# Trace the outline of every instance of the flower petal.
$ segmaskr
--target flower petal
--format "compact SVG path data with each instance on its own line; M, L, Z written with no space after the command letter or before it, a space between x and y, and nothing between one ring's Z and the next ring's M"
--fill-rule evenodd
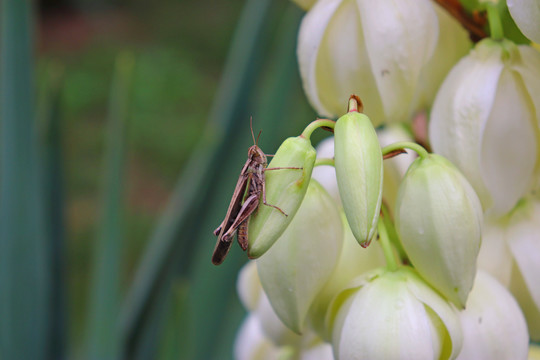
M245 309L249 311L254 311L258 305L262 292L263 292L257 272L256 262L250 261L242 267L239 273L237 281L237 292L240 300Z
M502 49L499 45L484 40L478 44L474 50L454 67L447 77L439 90L432 109L429 133L431 143L434 151L446 157L460 169L474 188L483 205L484 209L491 207L493 202L491 196L485 186L480 167L480 157L482 130L490 114L495 98L499 78L504 66L501 60L502 54Z
M538 279L540 272L540 201L533 201L522 205L516 210L511 219L511 224L508 228L507 235L508 243L517 265L531 295L538 309L540 309L540 283Z
M342 0L335 0L331 1L318 1L314 7L304 16L299 31L297 52L300 74L302 79L304 90L311 104L320 115L327 116L333 116L332 112L325 107L319 98L317 84L316 73L317 57L320 50L327 26L336 10L340 4Z
M436 47L430 60L424 67L421 72L419 83L419 87L415 95L415 103L413 110L430 108L432 104L438 89L453 66L464 56L468 53L471 47L471 43L468 33L459 22L444 9L434 3L434 7L438 17L439 23L439 35Z
M378 90L381 95L384 108L385 118L391 121L400 121L407 120L409 115L409 105L412 101L421 71L432 56L437 42L439 29L437 16L431 2L426 0L356 0L360 14L367 52ZM366 107L366 114L370 114Z
M500 77L494 102L488 120L484 123L483 130L480 168L485 186L493 200L493 206L489 212L494 215L503 215L511 210L515 206L519 199L527 193L532 183L537 156L536 120L533 116L535 112L533 105L528 99L527 91L516 74L505 70Z
M341 359L426 359L439 358L440 352L436 345L440 344L439 332L428 311L422 302L417 299L409 290L407 282L402 280L402 273L386 273L359 289L347 302L347 306L340 310L335 322L333 344L335 357Z
M526 36L531 40L538 43L540 42L540 0L507 0L508 9L517 26L523 33Z
M342 226L339 212L333 200L319 184L312 180L309 185L306 195L296 215L289 226L278 240L257 262L258 270L262 285L277 315L289 328L298 333L302 332L306 315L317 293L321 290L332 273L337 262L342 247Z
M332 197L336 202L336 203L341 205L341 200L339 194L339 192L336 175L335 168L334 166L315 166L312 172L312 178L318 181ZM316 148L317 154L317 158L334 158L334 137L332 136L325 139L318 144Z
M513 258L506 240L506 226L492 219L485 218L482 230L482 241L478 258L478 268L488 272L498 280L502 285L509 287L511 278Z
M529 336L525 319L517 303L508 290L495 279L486 273L479 270L475 283L468 299L466 309L460 312L460 318L463 330L464 340L463 347L458 359L464 360L473 359L477 360L502 359L527 359Z
M243 322L237 335L234 345L234 357L238 360L271 360L275 359L280 350L268 339L264 335L261 328L260 320L255 315L250 314Z

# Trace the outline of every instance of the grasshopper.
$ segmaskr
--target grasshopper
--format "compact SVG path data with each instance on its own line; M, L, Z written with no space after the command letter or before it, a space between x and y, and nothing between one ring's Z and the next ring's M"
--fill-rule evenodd
M303 169L295 167L267 168L267 156L257 145L260 134L258 136L256 141L253 133L252 122L250 118L251 132L254 144L248 149L248 158L241 171L231 200L224 220L218 228L214 231L214 235L218 236L217 242L212 257L212 263L217 266L223 262L232 245L232 238L238 232L238 241L244 252L248 246L248 219L258 208L262 192L263 204L274 208L279 211L285 216L288 216L283 210L276 206L266 203L265 171L285 169Z

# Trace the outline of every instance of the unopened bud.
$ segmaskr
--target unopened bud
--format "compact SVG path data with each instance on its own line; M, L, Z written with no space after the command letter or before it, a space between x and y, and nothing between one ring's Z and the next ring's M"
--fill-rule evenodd
M285 230L295 215L303 200L307 190L316 157L316 152L308 139L301 136L286 139L279 148L265 172L265 193L261 198L261 203L257 211L250 219L248 237L248 257L257 259L269 249ZM264 195L266 199L266 206L264 202Z

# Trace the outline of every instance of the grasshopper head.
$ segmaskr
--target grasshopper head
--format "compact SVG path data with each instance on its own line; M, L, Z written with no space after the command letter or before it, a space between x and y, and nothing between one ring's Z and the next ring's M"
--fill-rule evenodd
M248 153L248 158L252 159L252 161L264 164L266 167L267 163L267 158L263 151L256 145L254 145L249 148Z

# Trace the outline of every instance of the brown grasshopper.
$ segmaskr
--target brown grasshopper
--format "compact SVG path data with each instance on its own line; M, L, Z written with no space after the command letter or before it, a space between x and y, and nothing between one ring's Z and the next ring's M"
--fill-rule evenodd
M238 232L238 241L244 252L248 246L248 223L249 217L258 209L261 193L263 198L263 204L275 208L285 216L288 216L282 209L266 202L265 171L285 169L302 169L293 167L267 168L267 156L257 145L260 134L260 132L255 142L252 126L250 119L251 131L254 144L248 149L248 158L242 169L224 220L218 228L214 231L214 235L218 236L217 242L212 257L212 264L217 265L222 263L227 255L232 245L232 239L236 232Z

